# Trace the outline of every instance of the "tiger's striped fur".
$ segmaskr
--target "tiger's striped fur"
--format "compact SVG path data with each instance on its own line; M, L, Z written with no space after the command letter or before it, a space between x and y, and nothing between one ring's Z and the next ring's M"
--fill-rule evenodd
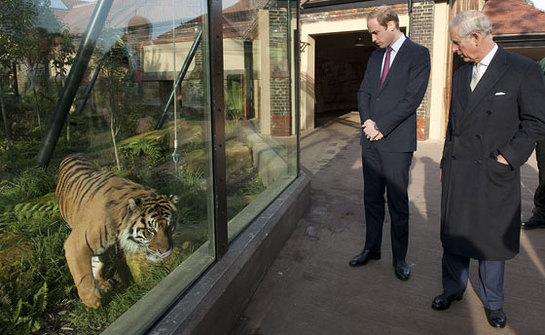
M83 303L90 307L99 307L101 303L100 290L104 290L110 285L101 275L102 263L97 261L106 250L117 243L126 254L144 251L149 259L158 260L169 256L173 249L172 234L174 229L177 197L158 195L155 190L114 175L110 172L99 171L81 154L68 155L60 164L56 193L60 213L72 230L64 245L66 259L80 297Z

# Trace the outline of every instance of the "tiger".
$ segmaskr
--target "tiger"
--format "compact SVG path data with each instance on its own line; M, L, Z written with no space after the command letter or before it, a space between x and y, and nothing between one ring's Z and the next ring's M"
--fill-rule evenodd
M115 175L108 171L100 171L82 154L70 154L60 162L58 179L55 193L57 198L59 211L62 217L72 229L64 244L65 258L81 301L88 307L97 308L101 305L102 294L109 288L110 284L102 275L103 263L101 256L111 247L117 245L126 255L144 251L147 258L156 261L168 257L173 251L172 235L176 225L176 210L177 196L160 195L153 189Z

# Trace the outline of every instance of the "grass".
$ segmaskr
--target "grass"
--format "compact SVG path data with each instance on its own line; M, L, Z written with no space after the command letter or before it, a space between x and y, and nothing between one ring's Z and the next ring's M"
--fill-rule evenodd
M73 285L64 258L63 243L70 230L57 215L52 215L45 214L41 217L35 217L31 219L17 220L12 221L8 232L3 234L5 243L5 236L15 236L19 241L18 246L10 247L19 253L19 258L11 259L2 258L5 267L2 274L1 286L0 329L5 329L7 333L24 334L42 329L46 322L46 312L55 312L57 304L55 300L59 297L64 297Z

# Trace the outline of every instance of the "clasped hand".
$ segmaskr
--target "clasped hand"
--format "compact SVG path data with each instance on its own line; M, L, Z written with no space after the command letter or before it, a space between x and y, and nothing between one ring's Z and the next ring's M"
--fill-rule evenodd
M370 119L367 119L362 126L362 130L364 133L367 139L371 141L377 141L383 138L384 136L376 127L376 125L374 121Z

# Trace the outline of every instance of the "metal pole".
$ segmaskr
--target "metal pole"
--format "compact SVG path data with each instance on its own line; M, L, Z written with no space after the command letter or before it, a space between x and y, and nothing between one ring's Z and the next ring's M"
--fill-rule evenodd
M294 58L294 75L293 77L295 81L294 86L295 84L294 100L295 98L295 123L296 145L296 162L297 176L301 175L300 174L301 161L300 148L300 121L301 117L300 106L300 63L301 59L300 50L300 28L299 23L300 11L300 7L297 1L292 1L293 6L295 9L295 19L294 40L292 44L292 54ZM292 18L290 14L290 21Z
M213 137L213 176L214 194L215 230L214 239L216 251L216 256L219 260L228 250L227 209L226 161L225 142L224 87L223 50L222 0L208 0L209 8L208 22L210 34L210 76L211 98L212 131Z
M48 165L72 104L77 92L79 86L87 69L89 61L96 45L97 39L102 31L107 17L112 6L113 0L99 0L90 19L84 38L81 43L74 63L71 68L61 95L57 103L56 108L51 120L50 125L44 138L36 160L38 166L45 167Z

